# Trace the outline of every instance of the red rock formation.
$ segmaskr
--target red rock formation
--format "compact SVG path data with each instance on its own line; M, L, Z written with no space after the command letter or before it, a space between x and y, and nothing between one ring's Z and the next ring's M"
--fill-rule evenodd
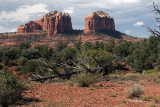
M42 30L42 26L41 26L33 21L31 21L29 22L24 25L20 25L17 30L17 33L24 33L37 32L40 30Z
M51 12L46 14L46 15L39 19L35 21L31 21L24 25L20 25L17 29L17 33L25 33L36 32L40 30L42 30L47 31L49 36L52 35L57 35L58 33L62 33L66 31L72 30L72 26L71 19L70 15L67 13L63 13L62 15L62 12L53 11Z
M113 20L113 18L109 18L111 17L106 13L102 11L96 11L98 12L93 12L88 16L85 17L85 33L88 34L92 32L97 32L101 30L107 30L105 29L115 30L114 18Z
M25 31L25 25L20 25L19 27L18 25L17 32L18 33L24 33Z

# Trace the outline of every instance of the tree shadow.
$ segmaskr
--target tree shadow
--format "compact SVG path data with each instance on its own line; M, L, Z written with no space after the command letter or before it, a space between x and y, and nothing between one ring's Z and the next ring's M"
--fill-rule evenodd
M118 39L122 39L122 35L126 35L125 34L115 30L101 30L97 33L99 33L113 37Z
M16 105L16 106L27 105L28 105L34 102L34 103L41 102L39 99L35 98L26 97L24 98L23 98L19 101L18 102Z

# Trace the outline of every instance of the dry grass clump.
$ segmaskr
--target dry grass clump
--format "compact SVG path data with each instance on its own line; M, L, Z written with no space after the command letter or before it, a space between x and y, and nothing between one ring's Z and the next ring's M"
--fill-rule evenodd
M133 80L133 81L137 80L141 77L143 76L138 73L129 73L125 75L124 76L122 79L123 80Z
M91 73L87 72L83 72L77 75L75 75L70 79L75 82L76 82L79 87L88 87L92 84L103 80L103 75L98 73Z
M126 93L127 93L127 97L130 98L138 97L138 98L145 93L141 86L137 85L134 85L134 86L129 89L128 89Z
M160 97L155 95L151 97L153 98L151 99L153 99L155 103L159 103L160 101L159 102L160 98Z
M143 101L149 101L151 98L152 97L142 96L140 99Z

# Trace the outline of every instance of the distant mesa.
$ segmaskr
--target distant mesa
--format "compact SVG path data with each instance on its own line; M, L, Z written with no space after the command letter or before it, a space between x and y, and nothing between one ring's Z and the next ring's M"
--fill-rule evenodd
M92 32L98 32L102 30L115 30L115 25L114 20L113 18L109 18L111 17L106 13L102 11L96 11L98 12L94 12L90 13L90 15L85 17L85 33L88 34Z
M22 25L18 26L17 31L17 33L28 33L37 32L42 30L47 32L49 36L52 35L57 35L58 33L62 33L66 31L72 30L72 24L70 15L67 13L65 13L59 12L55 10L56 11L53 11L49 13L46 14L46 15L39 19L35 21L30 21L24 25Z

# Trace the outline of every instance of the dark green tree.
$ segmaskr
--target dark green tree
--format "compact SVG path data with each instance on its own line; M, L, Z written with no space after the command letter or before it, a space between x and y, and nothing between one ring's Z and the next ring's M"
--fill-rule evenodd
M24 49L22 52L22 56L29 59L34 59L39 58L40 54L38 49Z
M67 48L68 42L66 42L61 40L57 42L59 43L56 44L55 52L56 51L60 52L61 51L65 48Z
M114 45L115 47L115 42L114 41L116 40L112 39L108 42L108 43L104 45L104 50L109 51L107 52L113 53Z
M76 50L80 51L81 49L82 42L83 41L79 40L78 41L74 43L74 48L76 48Z
M104 43L102 42L96 41L94 45L94 49L96 50L100 49L104 50Z
M28 74L32 73L36 73L36 71L38 67L38 63L34 60L28 60L23 67L23 71L21 71L25 74L27 74L28 72Z
M53 50L54 49L47 47L49 46L44 45L40 45L35 47L33 47L39 51L40 58L41 57L42 57L48 60L50 60L52 58Z
M146 48L138 48L134 50L132 55L127 58L129 59L128 62L132 67L133 68L134 68L136 72L138 72L142 73L144 69L145 70L148 70L153 68L152 63L149 59L150 54L149 53L148 49Z
M20 42L19 49L21 50L31 48L31 46L29 42L22 42L21 44Z
M130 46L128 42L121 42L117 44L116 44L113 50L116 55L124 57L128 56L129 52L129 46Z

